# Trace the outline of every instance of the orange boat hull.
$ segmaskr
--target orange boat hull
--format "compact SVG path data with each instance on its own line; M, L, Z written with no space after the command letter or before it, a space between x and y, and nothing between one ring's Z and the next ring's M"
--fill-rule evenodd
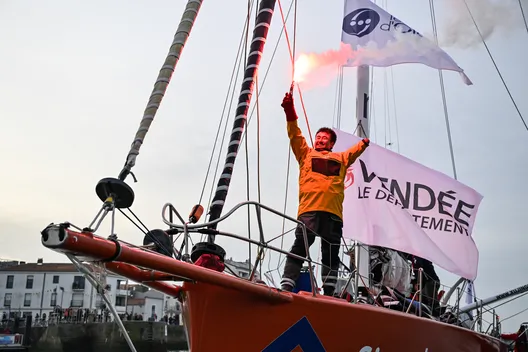
M350 351L367 352L409 351L424 352L484 352L507 351L506 345L491 337L458 327L374 306L348 303L344 300L302 292L295 294L280 291L276 289L138 248L123 243L118 246L114 241L95 236L90 233L73 231L64 226L52 225L43 231L42 243L47 247L63 253L90 257L96 260L113 259L105 264L108 269L182 300L184 321L187 329L189 347L194 352L229 351L289 352L293 351L316 352ZM186 280L181 288L164 280Z
M276 352L280 351L329 352L347 351L376 352L394 351L441 352L476 352L507 351L506 347L497 339L458 327L421 318L408 314L367 305L351 304L343 300L320 296L314 297L308 293L292 294L293 301L278 303L268 302L240 291L202 283L185 283L182 290L183 316L187 331L190 350L194 352L211 351L253 351Z

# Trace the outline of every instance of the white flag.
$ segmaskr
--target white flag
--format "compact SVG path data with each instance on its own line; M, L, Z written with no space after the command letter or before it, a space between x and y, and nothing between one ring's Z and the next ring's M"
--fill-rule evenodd
M436 69L458 71L467 85L473 84L464 72L449 55L432 42L425 38L418 32L400 20L390 14L369 0L345 0L345 4L341 43L350 45L354 51L353 57L347 61L346 66L358 66L365 65L383 67L406 63L420 63Z
M474 190L444 174L428 168L396 153L372 143L357 161L349 168L345 182L345 198L343 206L343 236L370 245L385 247L415 255L427 259L450 272L471 280L476 279L478 264L478 251L472 237L472 231L475 219L482 196ZM343 151L360 141L359 137L335 129L337 136L335 151Z

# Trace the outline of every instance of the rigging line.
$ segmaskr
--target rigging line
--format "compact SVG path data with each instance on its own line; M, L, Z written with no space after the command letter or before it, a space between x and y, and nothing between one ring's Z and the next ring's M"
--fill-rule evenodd
M148 233L142 228L130 217L121 209L117 208L118 212L119 210L123 216L124 216L135 226L145 235Z
M221 159L222 153L224 146L225 139L227 135L227 130L228 124L230 120L229 117L225 119L224 128L222 135L222 138L220 143L220 147L216 162L214 175L213 176L213 180L215 180L217 176ZM235 98L235 90L234 88L238 81L239 77L240 76L236 75L235 80L231 94L230 102L227 111L231 111L232 106ZM214 182L212 182L209 197L209 199L207 203L206 214L209 214L211 203L212 205L212 200L214 193ZM239 57L238 65L236 69L237 73L239 71L243 61L241 54ZM204 240L205 234L202 234L201 239L202 243ZM204 224L207 220L206 217L203 217ZM240 45L239 50L240 48L239 55L242 51ZM244 39L244 33L242 33L242 39ZM247 45L247 38L244 44Z
M274 241L275 240L285 236L287 234L293 231L298 227L296 226L294 226L294 227L287 231L283 232L280 234L276 236L271 238L271 239L265 242L268 244Z
M256 104L257 118L257 173L257 199L260 204L261 201L261 166L260 133L260 114L258 94L258 73L255 79Z
M385 68L383 72L384 88L383 92L384 112L384 141L385 147L389 146L391 145L390 140L391 139L390 132L390 119L388 110L387 105L388 98L387 97L387 75L386 70ZM389 129L387 132L387 128Z
M291 162L291 151L289 143L288 146L288 153L286 173L285 190L285 194L283 210L283 214L286 214L288 200L289 182L289 178ZM290 53L292 60L292 81L293 83L294 73L295 67L293 58L294 58L296 46L296 29L297 7L297 0L292 0L290 7L290 11L292 4L295 4L294 11L294 26L293 49ZM283 216L282 223L282 233L284 233L286 219ZM268 270L270 270L271 262L271 254L268 261ZM283 29L286 29L286 21L282 15L283 21ZM281 249L283 249L284 243L284 235L281 239ZM278 262L277 267L279 267L281 256L279 252L278 258ZM279 0L278 3L281 10L281 16L282 14L282 8ZM287 32L285 31L286 39L287 37ZM288 49L290 47L288 41ZM286 17L288 17L289 11Z
M291 46L287 29L286 22L283 12L281 2L282 1L278 0L277 3L278 3L281 16L283 24L283 27L287 44L291 62L292 64L292 78L294 73L294 71L293 73L294 67L294 58ZM294 0L292 0L291 5L295 4L294 3Z
M272 64L280 43L280 39L282 38L282 34L284 33L284 24L283 26L280 33L278 38L269 63L265 73L264 76L262 84L260 85L259 94L260 95L261 94L268 76ZM250 123L252 118L255 111L256 106L254 104L252 110L249 115L248 120L248 127ZM286 20L287 20L291 11L293 4L293 0L290 5L290 7L286 15ZM244 130L242 138L246 138L245 137L246 130Z
M526 292L518 296L512 298L495 306L487 308L486 309L483 305L482 308L482 314L486 313L490 313L494 310L495 310L499 307L506 304L518 299L519 299L527 295L528 295L528 292Z
M393 105L394 113L395 125L397 144L397 152L400 153L400 143L399 134L398 121L398 117L396 105L396 95L394 79L393 69L392 65L390 68L390 72L392 88Z
M292 62L292 82L293 82L295 70L296 43L297 33L297 0L291 0L294 4L294 10L293 39L291 56ZM291 162L291 150L288 144L288 155L286 175L285 192L285 197L284 202L283 213L286 214L288 200L289 182L289 178ZM282 231L284 234L285 222L286 218L283 218L282 225ZM282 236L281 241L281 250L284 246L284 236ZM305 110L305 116L309 132L310 128ZM300 87L298 87L301 100L302 104L302 97ZM280 263L281 255L279 252L278 263ZM285 31L288 30L284 24ZM310 138L312 138L311 133L310 134ZM313 139L312 141L312 147L313 145ZM304 110L304 103L303 108ZM289 42L288 45L289 48Z
M393 143L392 129L391 112L390 108L389 89L389 74L387 68L385 68L385 95L387 110L387 117L389 125L389 136L390 140L389 142L391 146L391 150L393 149L394 141Z
M296 52L296 46L297 26L297 0L293 0L295 5L294 10L294 19L293 38L293 42L292 47L293 45L292 56L293 60L295 60ZM292 70L292 80L293 80L295 68L295 65L293 65Z
M453 146L451 132L447 102L443 74L442 70L438 70L440 85L442 100L448 140L449 147L454 179L458 179L457 176L457 172ZM430 15L432 24L434 39L437 46L439 45L437 27L434 0L429 0L430 10Z
M260 122L261 124L260 116L259 93L258 82L259 72L257 71L255 75L255 105L257 117L257 128L256 126L257 132L256 140L257 146L257 197L259 204L261 201L261 170L260 135ZM258 14L256 12L256 17Z
M277 40L268 65L265 72L264 77L259 89L256 92L257 99L262 92L272 65L280 43L282 36L285 32L285 21L289 18L292 8L294 4L294 0L292 0L287 13ZM247 122L247 126L249 126L257 105L253 105L252 111L249 115ZM271 254L268 258L268 270L271 265ZM246 128L243 133L242 138L244 138L247 131ZM288 164L287 177L289 177L289 162ZM285 202L287 202L287 192L285 198ZM283 238L282 240L282 246L283 244ZM289 159L291 155L290 153ZM211 195L212 197L212 190ZM216 179L216 173L215 176Z
M528 295L528 292L526 292L516 297L514 297L493 307L492 307L486 311L490 311L495 309L501 306L516 300L521 298L527 295Z
M254 81L255 79L255 104L257 115L257 125L256 129L257 137L256 135L257 151L257 199L260 204L261 202L261 164L260 141L260 106L259 99L258 78L260 72L256 71ZM265 254L259 245L257 248L257 258L262 255L262 259ZM249 262L250 270L252 270L251 265L251 250L250 248L249 257ZM260 273L262 273L262 262L263 260L260 260ZM255 13L255 21L257 20L258 14L258 9ZM249 243L249 247L251 248L251 243ZM249 129L247 125L245 129ZM244 139L247 141L247 138ZM249 206L248 211L249 213Z
M335 121L334 126L339 129L340 127L341 102L342 84L342 71L343 69L341 65L337 65L337 73L335 99L334 111L335 117L334 116Z
M230 91L232 86L234 87L233 80L235 77L235 73L237 69L237 64L239 61L240 54L242 50L242 45L244 41L246 28L248 25L247 19L244 23L244 27L241 34L240 39L239 45L232 71L230 81L226 95L222 112L220 122L219 120L217 131L210 158L203 185L198 204L201 204L205 190L212 163L214 156L214 152L216 148L220 131L221 129L222 121L224 120L226 108L229 96ZM255 0L251 0L251 8L253 5ZM247 43L247 37L246 40Z
M170 248L169 248L162 243L152 234L148 228L131 209L132 208L127 208L127 209L137 221L138 223L137 223L121 209L117 208L118 211L124 216L135 226L147 237L151 239L158 247L159 248L163 250L167 253L171 252ZM142 247L136 246L137 248L141 248ZM141 226L137 225L139 223ZM143 226L143 228L140 227Z
M276 3L276 0L259 0L258 18L255 22L251 42L250 50L244 70L244 78L241 86L233 122L222 173L218 180L214 197L210 208L208 229L215 230L218 224L214 221L220 218L223 210L226 203L234 167L241 143L241 138L247 124L247 118L252 96L254 92L255 75L258 70L265 46ZM213 244L217 234L208 233L208 243Z
M501 72L498 67L481 32L471 11L468 5L466 0L463 0L466 7L472 20L472 21L475 26L483 44L502 82L521 120L526 130L528 131L528 125L525 120L516 102L511 93L509 88L506 83Z
M140 224L145 228L147 232L151 232L150 231L148 228L139 218L131 209L132 208L127 208L129 211Z
M245 42L244 41L245 36L244 36L247 23L247 18L246 18L239 45L237 56L234 65L232 74L235 78L233 85L233 89L231 92L231 97L227 111L231 111L235 94L235 87L238 81L239 75L234 73L239 71L242 63L242 56L241 56L243 44L247 45L247 38ZM222 134L222 138L220 144L220 149L217 158L215 167L215 171L213 176L213 180L216 179L221 159L221 155L224 147L224 143L227 133L227 129L229 121L229 116L224 122L224 129ZM210 213L209 212L212 200L214 191L214 183L212 183L206 209L206 214ZM226 97L226 104L229 97L229 88ZM203 243L204 237L207 235L203 234L201 236L201 240ZM206 217L203 217L203 222L207 221ZM221 116L224 116L225 108L224 104L224 110ZM211 156L212 158L214 154L214 147ZM252 7L255 1L252 0ZM221 126L219 123L219 130ZM238 65L236 64L238 59ZM207 181L207 177L205 181Z
M305 118L305 119L307 126L308 132L310 139L312 147L313 149L314 145L314 144L311 130L307 115L306 108L304 102L302 93L301 88L299 83L297 83L297 87L300 99L301 104Z
M340 79L339 96L338 121L339 128L341 128L341 124L343 117L343 94L344 80L345 82L344 75L344 70L345 66L343 64L341 67Z
M340 66L338 65L336 66L337 70L336 80L335 93L334 103L333 112L333 116L332 125L337 128L337 110L338 96L339 82L339 78Z
M280 43L283 33L285 33L285 21L283 21L283 25L280 33L276 43L269 63L265 72L263 80L257 93L257 99L260 95L264 87L269 73L272 65ZM254 114L256 106L254 104L247 122L248 127ZM288 19L291 11L295 1L291 1L288 11L286 14L286 20ZM220 159L219 155L218 159L214 178L216 178L216 174L218 170L218 166ZM242 138L244 138L247 131L246 128L243 133ZM211 188L211 193L210 198L212 198L213 191ZM271 256L268 259L269 262L271 260ZM208 204L212 203L210 199ZM225 129L224 131L224 139L225 137ZM227 120L226 122L226 128L227 126ZM209 204L207 208L209 210ZM222 144L223 146L223 139Z
M504 321L517 316L527 311L528 311L528 308L526 308L516 313L505 318L503 318L502 317L501 322L505 322Z
M370 72L370 88L369 97L370 95L369 104L369 109L371 116L371 126L373 126L374 132L374 138L376 142L378 142L377 135L377 122L375 119L375 115L374 94L374 71L375 67L371 67Z
M280 0L278 0L278 3L283 23L285 35L292 64L293 67L292 72L294 69L295 64L294 59L295 61L291 47L287 29L285 20ZM310 138L311 143L313 149L314 142L313 144L313 139L310 127L303 98L301 88L299 83L297 83L297 87L300 99L301 104L305 118L306 123ZM291 2L293 3L294 0Z
M249 157L248 138L245 138L244 142L245 150L246 172L246 193L247 201L251 200L250 199L250 176ZM250 4L249 0L248 1L248 5L247 22L245 38L244 55L244 62L247 62L247 50L249 34L249 28L251 11ZM251 211L250 207L247 207L247 225L248 237L251 241ZM248 253L249 265L251 265L251 244L252 243L248 242ZM248 129L247 124L247 120L245 120L246 130ZM258 6L256 12L258 13Z
M522 1L520 0L518 0L519 5L520 9L527 32L528 32L528 23L524 12L524 8L522 4Z
M286 214L287 208L288 197L289 183L289 179L291 160L291 151L289 143L288 145L288 151L287 166L286 175L285 190L285 194L283 210L283 214ZM281 231L284 235L285 231L285 224L286 220L283 216L282 225L282 231ZM279 248L283 249L284 241L284 236L282 236L281 241L281 247ZM279 253L277 267L279 267L281 257L281 253ZM269 264L271 261L271 255L270 257ZM269 266L268 269L270 269Z
M261 122L260 117L260 113L258 93L258 72L255 77L256 106L257 116L257 135L256 139L257 147L257 199L260 204L261 202L261 158L260 137L260 132L261 134L260 125Z

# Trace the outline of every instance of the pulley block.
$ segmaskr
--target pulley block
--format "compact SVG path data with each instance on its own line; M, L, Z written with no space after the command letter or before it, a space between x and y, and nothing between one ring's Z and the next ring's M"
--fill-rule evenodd
M143 241L143 245L148 245L153 244L154 246L152 250L160 254L172 257L174 252L173 244L169 235L165 231L158 229L153 229L146 234Z

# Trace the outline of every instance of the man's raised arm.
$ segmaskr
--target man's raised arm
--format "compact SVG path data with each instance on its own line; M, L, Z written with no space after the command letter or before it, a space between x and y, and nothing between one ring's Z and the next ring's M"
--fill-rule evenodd
M290 144L293 152L298 162L300 163L308 153L309 148L305 139L302 134L301 130L298 126L297 121L298 117L295 110L293 102L293 98L291 93L286 93L286 94L281 105L283 108L286 115L288 136L290 140Z
M345 161L347 165L346 166L347 168L351 166L355 161L366 149L369 145L370 142L368 138L364 138L364 139L356 144L345 151L343 152Z

